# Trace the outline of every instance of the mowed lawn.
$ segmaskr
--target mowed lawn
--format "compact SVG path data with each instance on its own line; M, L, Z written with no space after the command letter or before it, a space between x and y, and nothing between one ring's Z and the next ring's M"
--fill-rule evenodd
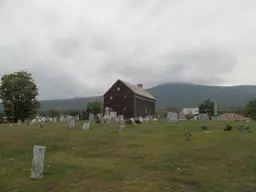
M210 127L211 134L207 134L200 130L200 122L192 121L187 121L177 125L172 123L159 124L155 122L132 126L126 126L125 131L120 133L118 125L92 125L89 131L81 131L82 121L74 131L66 125L57 124L53 125L47 125L42 129L38 125L17 127L11 128L7 125L0 125L0 191L23 192L109 192L166 192L222 192L226 191L233 192L256 192L256 132L248 133L246 131L236 132L237 123L231 122L235 127L232 132L224 132L223 128L228 122L211 121L204 123ZM44 178L40 180L30 180L32 157L32 145L39 145L46 146L46 152ZM193 135L191 141L185 141L184 133L189 128ZM251 124L252 129L255 124Z

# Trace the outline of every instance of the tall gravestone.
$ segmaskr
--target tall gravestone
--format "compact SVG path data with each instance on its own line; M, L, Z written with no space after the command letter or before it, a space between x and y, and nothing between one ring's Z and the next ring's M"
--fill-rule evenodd
M57 123L57 117L54 117L53 119L53 123Z
M63 123L64 123L64 116L60 116L60 122Z
M43 178L44 165L44 161L45 155L46 147L40 146L33 146L33 157L32 161L31 178L34 179L39 179Z
M21 120L18 120L18 126L21 126L21 122L22 124Z
M111 120L110 115L110 110L107 106L105 109L104 117L104 121L105 119L106 123L110 123Z
M99 117L101 124L103 121L103 117L101 113L98 113L97 116Z
M70 128L75 128L76 124L76 121L74 117L70 117L69 120L69 124Z

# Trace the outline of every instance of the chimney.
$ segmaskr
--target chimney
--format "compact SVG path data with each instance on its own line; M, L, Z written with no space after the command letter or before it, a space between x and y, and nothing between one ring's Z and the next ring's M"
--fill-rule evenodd
M143 84L137 84L138 89L139 88L143 88Z

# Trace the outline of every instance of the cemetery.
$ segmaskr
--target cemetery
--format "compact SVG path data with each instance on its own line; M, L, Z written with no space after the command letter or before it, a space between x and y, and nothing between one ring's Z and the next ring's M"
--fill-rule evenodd
M64 116L49 119L39 117L22 123L19 119L18 124L0 124L0 176L1 180L0 185L1 191L27 192L32 191L52 191L56 192L69 191L160 191L197 191L201 192L210 191L230 191L234 192L247 191L255 191L256 185L256 166L255 161L256 157L255 148L256 143L254 127L255 123L228 121L205 120L201 121L191 120L185 120L179 121L177 114L168 113L167 117L158 119L151 117L125 119L106 108L104 114L90 115L88 121L81 120L75 116Z

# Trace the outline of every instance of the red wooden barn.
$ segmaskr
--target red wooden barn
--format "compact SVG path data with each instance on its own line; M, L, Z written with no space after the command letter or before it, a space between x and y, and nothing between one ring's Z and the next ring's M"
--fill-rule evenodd
M127 82L121 80L117 80L103 96L104 100L104 108L109 107L112 111L116 111L118 115L124 115L125 120L126 119L131 118L141 117L140 116L144 117L150 115L148 116L153 116L155 113L155 107L156 99L144 89L142 84L133 85Z

